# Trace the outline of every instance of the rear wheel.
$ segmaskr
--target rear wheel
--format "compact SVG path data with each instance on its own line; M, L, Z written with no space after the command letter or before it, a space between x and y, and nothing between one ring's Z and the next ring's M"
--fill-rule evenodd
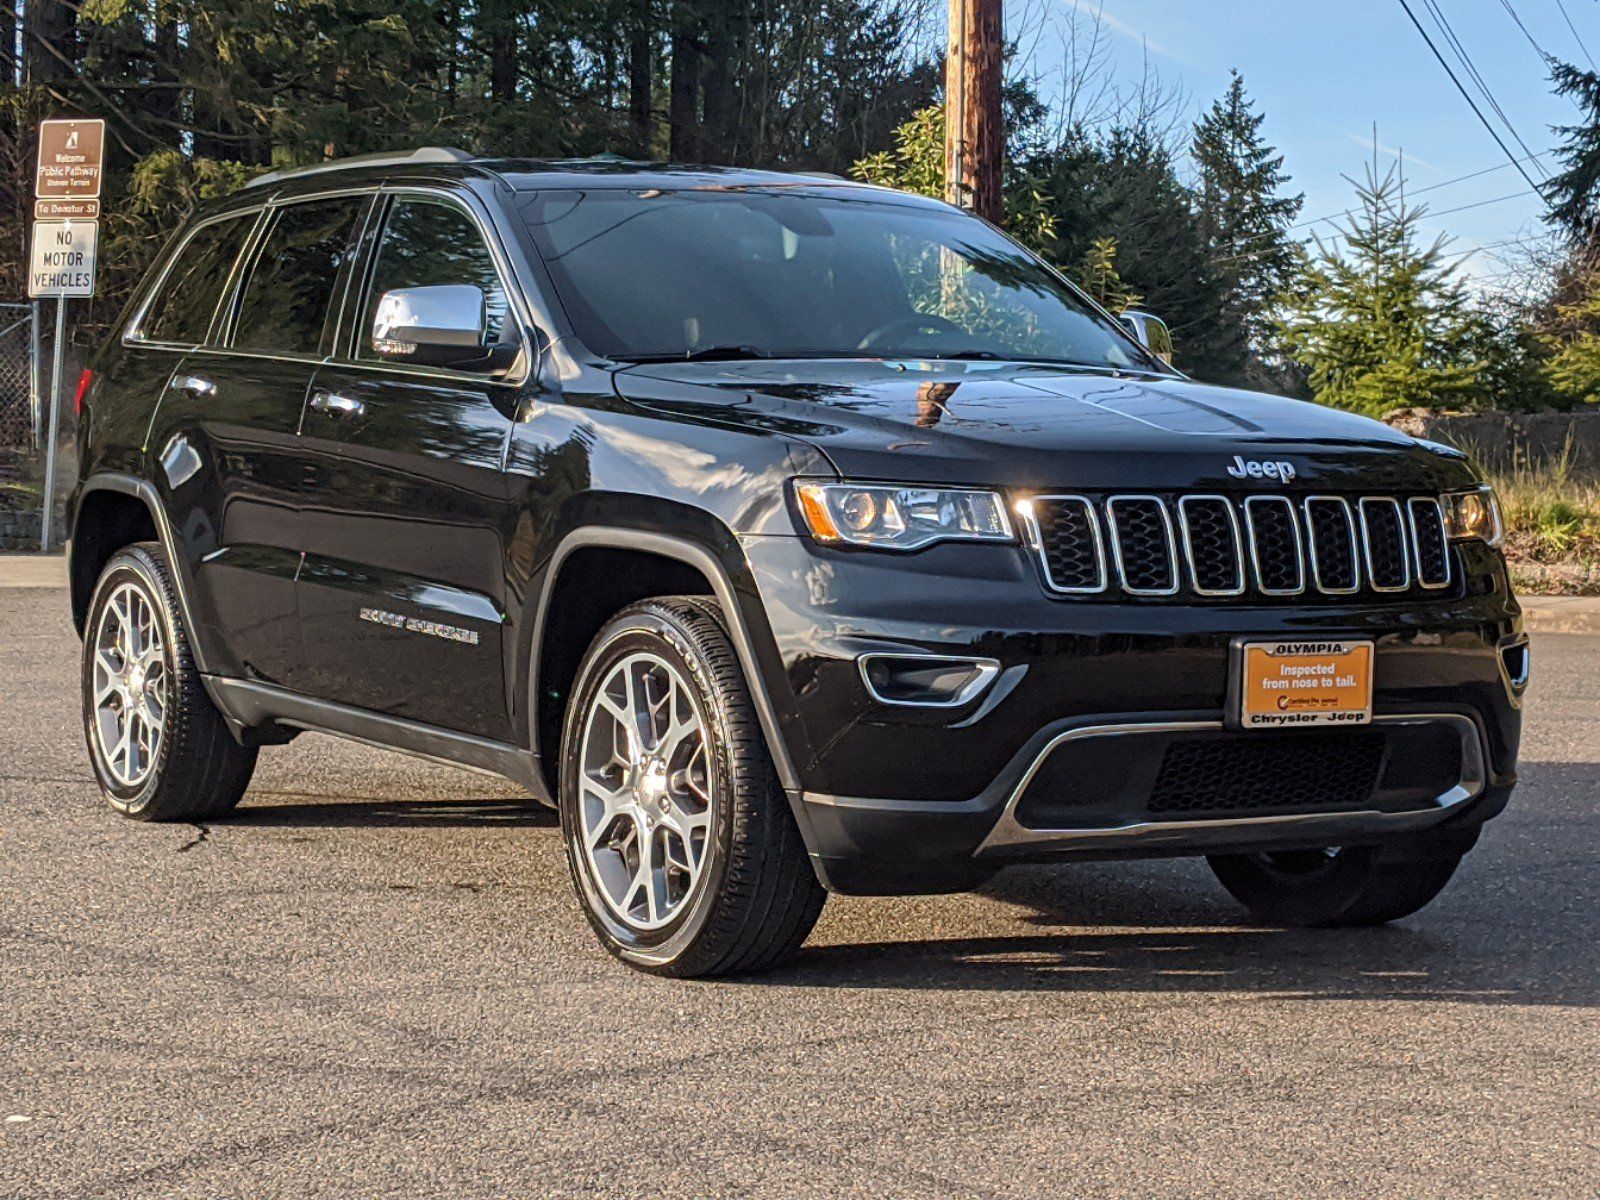
M1256 917L1270 924L1297 927L1335 927L1379 924L1409 916L1428 904L1444 889L1476 835L1422 836L1384 845L1215 856L1208 861L1222 885Z
M775 772L743 676L715 603L699 597L668 597L642 602L622 612L599 633L581 664L565 719L560 794L562 828L578 896L600 940L612 954L641 970L682 977L765 970L793 954L810 931L825 900Z
M156 543L141 543L119 550L105 566L91 599L85 629L81 683L83 720L93 769L109 804L128 817L151 821L192 821L213 817L234 808L245 791L256 763L256 751L239 745L206 692L194 662L165 551Z

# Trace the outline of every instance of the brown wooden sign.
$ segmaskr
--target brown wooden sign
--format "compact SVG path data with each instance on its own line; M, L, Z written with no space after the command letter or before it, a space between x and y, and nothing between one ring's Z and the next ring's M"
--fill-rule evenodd
M39 126L39 148L35 192L37 199L94 199L100 196L104 145L104 121L97 119L44 120Z
M61 220L98 220L101 213L101 202L97 199L47 199L36 199L34 206L34 219L38 221Z

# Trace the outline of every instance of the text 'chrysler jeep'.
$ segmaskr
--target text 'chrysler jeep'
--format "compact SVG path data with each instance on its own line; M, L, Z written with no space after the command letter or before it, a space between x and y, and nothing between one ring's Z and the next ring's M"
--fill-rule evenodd
M1204 854L1227 889L1264 922L1348 926L1405 917L1435 896L1513 788L1528 649L1501 555L1498 507L1460 454L1341 411L1191 382L1162 361L1159 321L1108 316L1047 266L988 225L938 202L839 180L715 168L487 160L426 150L267 175L200 214L178 235L79 384L82 471L74 497L72 612L84 639L83 714L95 773L114 807L141 820L207 820L239 802L261 747L319 730L506 775L557 807L579 899L605 947L638 968L681 976L759 970L798 949L830 891L883 894L969 889L1009 862Z

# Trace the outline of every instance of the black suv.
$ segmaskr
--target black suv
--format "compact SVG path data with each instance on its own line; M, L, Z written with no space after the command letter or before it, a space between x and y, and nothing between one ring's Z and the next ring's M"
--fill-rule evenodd
M1124 325L991 226L938 202L834 179L715 168L491 160L430 150L270 174L198 215L173 242L79 385L82 458L71 551L72 614L84 638L83 713L94 769L112 805L132 818L201 821L230 810L246 789L259 749L313 729L502 774L558 808L578 895L604 946L638 968L681 976L761 969L798 948L830 891L885 894L969 889L1009 862L1207 855L1226 888L1266 922L1348 926L1404 917L1434 897L1512 789L1529 652L1499 551L1499 510L1462 455L1337 410L1193 383L1148 349L1160 325L1140 315Z

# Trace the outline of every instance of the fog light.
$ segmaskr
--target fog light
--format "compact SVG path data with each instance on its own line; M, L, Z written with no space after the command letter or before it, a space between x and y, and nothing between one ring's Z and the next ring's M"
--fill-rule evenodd
M912 654L870 654L860 657L859 666L868 692L878 702L889 705L935 707L954 707L966 704L981 694L999 673L1000 664L994 659Z

